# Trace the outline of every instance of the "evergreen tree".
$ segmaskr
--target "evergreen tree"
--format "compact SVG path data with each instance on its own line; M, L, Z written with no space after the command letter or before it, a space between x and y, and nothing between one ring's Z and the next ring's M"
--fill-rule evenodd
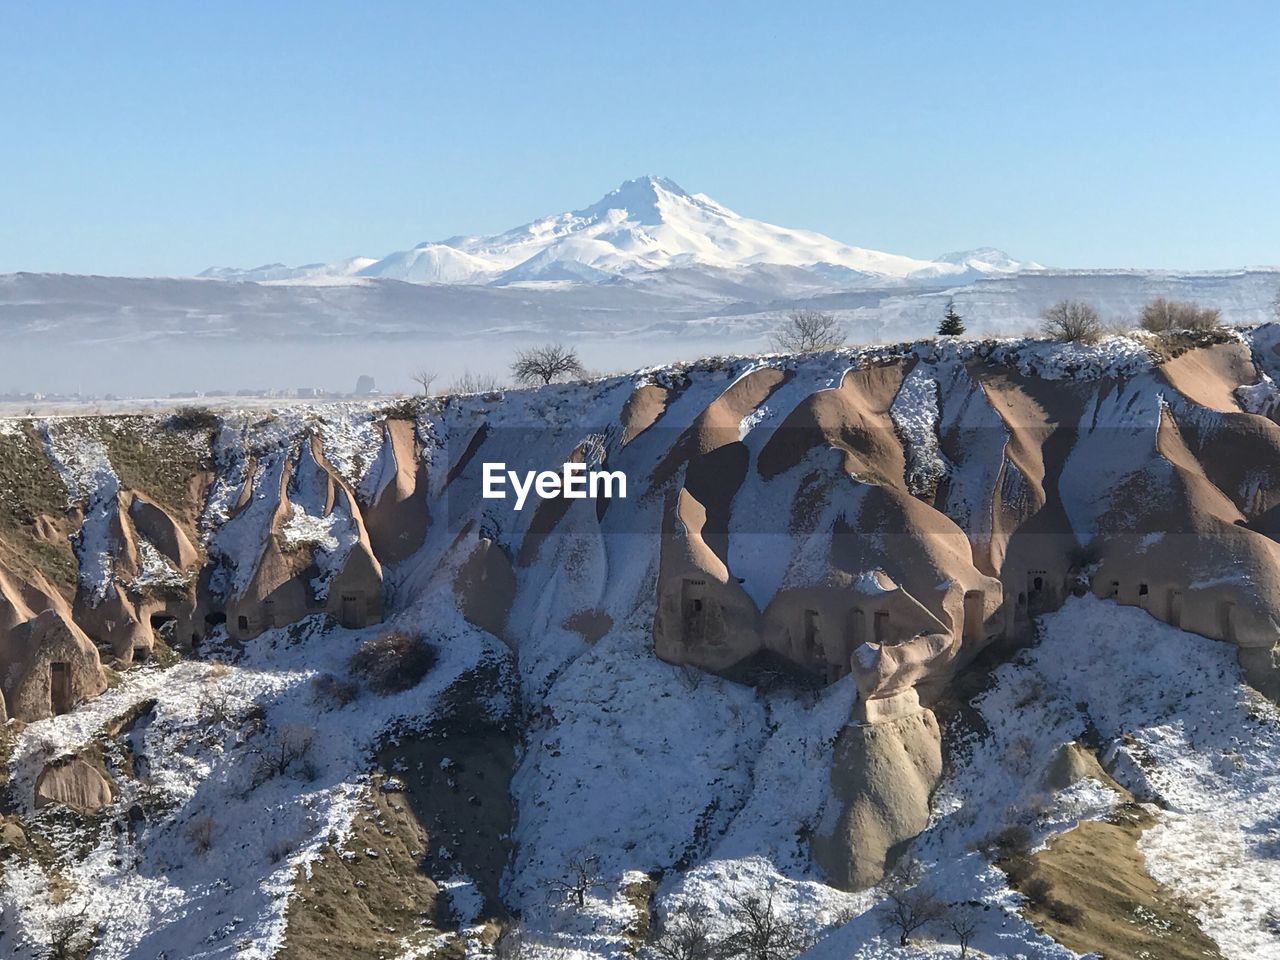
M953 301L949 301L945 315L938 328L938 334L942 336L960 336L966 331L961 315L956 312Z

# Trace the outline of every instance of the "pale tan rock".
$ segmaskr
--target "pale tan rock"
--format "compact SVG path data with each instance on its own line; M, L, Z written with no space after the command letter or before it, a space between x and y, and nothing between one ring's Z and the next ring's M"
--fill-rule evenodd
M81 758L75 758L67 762L58 763L46 767L37 778L35 786L35 806L39 808L53 804L61 804L84 814L95 814L111 803L113 798L110 783L96 767Z
M902 843L918 835L928 823L930 797L940 778L942 767L940 731L935 717L929 709L921 709L885 722L845 726L837 740L831 774L832 804L811 844L813 856L831 883L846 890L859 890L876 884L892 866Z

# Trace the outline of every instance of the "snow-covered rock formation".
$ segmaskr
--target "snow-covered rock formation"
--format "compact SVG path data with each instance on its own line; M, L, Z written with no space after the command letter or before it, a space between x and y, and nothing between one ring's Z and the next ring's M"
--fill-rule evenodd
M1275 327L1194 337L1107 338L1092 348L1028 340L926 342L799 356L726 357L535 390L174 420L134 418L0 422L0 461L10 465L0 509L0 677L11 717L0 895L5 940L17 958L43 957L64 934L93 944L93 958L488 956L498 935L537 957L623 957L695 921L712 940L733 936L752 896L785 921L793 950L815 957L954 956L958 928L938 917L901 949L885 894L941 897L986 954L1072 959L1117 929L1153 956L1274 956L1274 826L1279 813L1280 431L1263 391L1280 370ZM523 509L485 494L485 463L520 473L578 463L627 476L626 498L533 497ZM371 650L412 650L429 649L371 680ZM1227 897L1213 878L1224 871L1247 896ZM1078 849L1111 852L1082 870Z

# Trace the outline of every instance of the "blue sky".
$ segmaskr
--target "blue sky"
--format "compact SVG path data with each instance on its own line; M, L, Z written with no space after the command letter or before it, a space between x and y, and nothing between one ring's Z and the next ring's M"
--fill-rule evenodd
M591 202L628 177L657 172L757 219L821 231L846 242L920 257L989 243L1051 265L1204 268L1280 262L1280 3L696 3L230 3L55 3L4 3L0 52L0 269L137 274L193 273L207 266L327 260L355 254L377 255L462 232L490 232Z

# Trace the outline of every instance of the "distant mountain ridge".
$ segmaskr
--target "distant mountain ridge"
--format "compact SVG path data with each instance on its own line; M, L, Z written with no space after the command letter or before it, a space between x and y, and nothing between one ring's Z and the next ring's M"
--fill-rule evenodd
M669 178L648 176L629 180L588 207L535 220L498 235L462 236L429 242L379 258L354 257L332 263L290 267L276 263L248 269L219 267L206 270L199 277L220 280L299 284L355 283L374 278L424 283L500 285L531 282L598 283L670 270L731 274L764 266L792 268L822 275L838 274L868 284L970 279L1040 269L1039 263L1017 260L1002 251L987 247L924 260L848 245L816 232L782 227L744 217L703 194L690 194Z

